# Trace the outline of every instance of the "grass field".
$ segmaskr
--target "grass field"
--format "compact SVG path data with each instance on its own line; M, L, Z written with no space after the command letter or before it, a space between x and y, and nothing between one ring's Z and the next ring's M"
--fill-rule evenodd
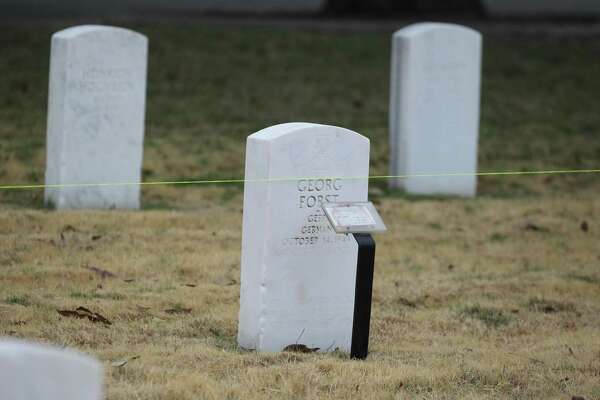
M99 357L106 365L108 399L287 398L516 398L600 399L600 177L592 175L482 177L477 199L414 198L387 190L384 181L371 181L371 194L390 230L378 238L370 357L364 362L349 360L346 354L257 354L236 347L241 231L242 185L144 187L142 212L102 211L57 212L43 209L41 190L0 191L0 334L72 346ZM148 35L151 41L144 174L146 181L243 177L244 137L258 129L281 122L305 121L335 124L358 131L371 139L372 175L388 172L387 124L389 35L384 33L314 32L264 28L205 26L188 22L129 26ZM596 39L549 39L485 37L480 156L480 171L599 168L600 164L600 42ZM45 156L45 121L50 33L67 25L41 24L35 26L3 25L0 45L0 184L43 183ZM112 325L61 316L57 311L82 306L105 316Z

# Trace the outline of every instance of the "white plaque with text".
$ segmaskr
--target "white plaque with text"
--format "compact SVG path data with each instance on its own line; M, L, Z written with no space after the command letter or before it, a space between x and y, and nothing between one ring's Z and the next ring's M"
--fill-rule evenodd
M336 233L366 233L383 232L388 230L371 202L343 202L341 203L331 203L323 205L323 210L326 216Z

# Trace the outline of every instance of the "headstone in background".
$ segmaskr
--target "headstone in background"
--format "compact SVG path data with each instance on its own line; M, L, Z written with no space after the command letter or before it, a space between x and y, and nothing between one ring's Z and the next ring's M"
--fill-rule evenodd
M290 123L270 127L249 136L247 140L243 218L241 293L238 340L241 347L266 351L279 351L292 344L302 344L322 351L338 349L349 352L351 343L357 258L357 244L351 235L335 234L320 206L324 202L367 201L369 164L369 140L357 133L338 127L306 123Z
M0 399L13 400L101 400L103 391L103 370L100 363L91 357L69 350L54 348L48 346L6 339L0 339Z
M46 185L112 183L131 183L135 185L113 186L50 187L45 190L45 201L60 209L79 208L139 208L140 200L140 183L144 132L147 55L148 42L146 36L123 28L90 25L74 27L55 33L52 39L48 111Z
M390 186L403 188L407 193L425 195L455 195L468 197L476 195L477 155L480 105L481 57L482 42L481 35L472 29L453 24L419 23L397 31L393 36L390 111L390 175L435 174L471 174L464 176L412 177L401 179L390 179Z

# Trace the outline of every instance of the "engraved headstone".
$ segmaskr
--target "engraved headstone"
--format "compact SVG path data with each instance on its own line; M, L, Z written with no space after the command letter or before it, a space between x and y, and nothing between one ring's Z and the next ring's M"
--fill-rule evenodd
M367 201L369 162L369 140L357 133L343 128L307 123L288 123L267 128L251 135L247 138L246 153L242 250L241 293L238 340L241 347L263 351L279 351L290 345L300 344L323 351L350 350L358 247L352 236L335 233L323 211L321 204L342 201Z
M101 364L91 357L69 350L55 348L43 345L11 340L0 340L0 399L17 400L101 400L103 389L103 372Z
M454 195L469 197L476 194L477 149L478 142L480 100L481 54L482 42L480 33L458 25L435 23L419 23L397 31L393 36L390 111L390 175L410 177L390 180L390 187L402 187L407 193L427 195L431 194ZM418 175L457 174L456 176L409 176Z
M141 169L143 148L148 40L144 35L122 28L88 25L69 28L55 33L52 37L48 108L46 185L56 185L46 188L45 201L60 209L67 208L139 208ZM105 185L114 183L128 185Z

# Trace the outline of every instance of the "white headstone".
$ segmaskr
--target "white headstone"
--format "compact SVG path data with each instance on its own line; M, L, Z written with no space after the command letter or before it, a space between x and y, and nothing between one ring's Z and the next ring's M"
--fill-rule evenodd
M413 177L390 180L390 187L400 187L412 194L435 194L464 196L468 197L476 194L477 153L479 124L480 97L481 57L482 40L479 33L469 28L450 24L422 23L412 25L396 32L393 37L390 112L390 175L439 174L468 174L463 176Z
M48 113L46 185L129 183L134 185L111 186L51 187L46 189L45 200L58 208L139 208L140 200L140 181L144 131L147 55L148 42L146 36L123 28L90 25L73 27L56 33L52 36Z
M324 351L339 349L349 352L351 341L357 256L358 246L351 235L335 234L321 208L322 202L353 201L367 201L369 162L369 140L355 132L338 127L306 123L288 123L267 128L251 135L247 138L244 194L241 278L241 299L238 338L241 347L263 351L279 351L288 345L301 344Z
M10 340L0 340L0 399L13 400L101 400L103 391L103 370L101 364L91 357L69 350L60 349L42 345Z

